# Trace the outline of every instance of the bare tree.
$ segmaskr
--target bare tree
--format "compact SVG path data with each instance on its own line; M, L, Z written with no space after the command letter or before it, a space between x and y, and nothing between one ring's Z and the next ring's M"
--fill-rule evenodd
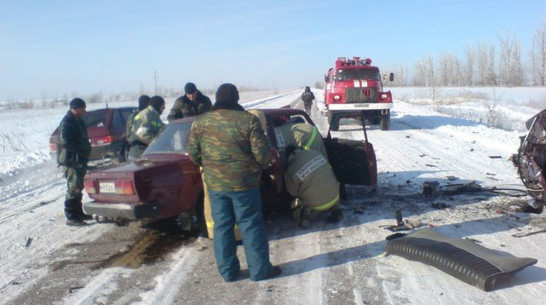
M546 86L546 21L543 21L542 25L538 28L537 28L533 37L532 48L529 53L530 58L531 62L531 72L532 84L536 86Z
M460 84L466 86L471 86L475 84L474 80L475 78L474 74L475 68L475 55L476 51L470 47L467 47L465 54L466 56L466 63L463 69L462 68L463 82Z
M523 71L521 61L521 49L518 41L516 38L512 38L507 33L505 38L499 37L501 48L501 53L499 65L499 70L500 84L507 86L519 86L523 85Z
M426 84L426 77L427 71L426 62L423 60L417 59L414 63L414 71L413 78L412 82L413 86L425 86Z
M455 55L448 52L442 54L439 61L439 67L438 76L439 80L438 85L445 86L457 86L461 84L461 77L462 77L458 60Z
M495 69L495 47L484 42L480 42L477 47L476 52L476 66L477 70L476 75L476 85L483 86L490 85L494 85L497 83Z

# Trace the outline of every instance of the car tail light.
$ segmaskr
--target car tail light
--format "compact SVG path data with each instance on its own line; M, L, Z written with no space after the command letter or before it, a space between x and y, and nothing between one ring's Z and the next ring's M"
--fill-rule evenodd
M111 144L114 140L113 136L109 135L109 136L100 137L92 138L91 140L91 144L94 146L98 146L107 145Z
M133 195L135 194L133 182L131 181L116 181L115 184L116 193L118 194L129 195Z
M49 143L49 148L51 152L53 152L57 151L57 144L55 143Z
M84 181L84 185L85 191L89 194L96 194L96 190L95 183L92 181Z

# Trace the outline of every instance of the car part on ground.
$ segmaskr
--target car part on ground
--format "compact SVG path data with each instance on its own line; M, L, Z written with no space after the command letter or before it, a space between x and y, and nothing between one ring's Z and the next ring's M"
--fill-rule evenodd
M417 261L430 265L453 276L458 279L486 291L491 291L508 279L516 272L526 267L536 264L538 260L531 258L522 258L510 256L500 252L486 248L470 240L459 239L447 237L433 231L427 227L408 234L397 233L388 237L387 254L394 254L410 260Z

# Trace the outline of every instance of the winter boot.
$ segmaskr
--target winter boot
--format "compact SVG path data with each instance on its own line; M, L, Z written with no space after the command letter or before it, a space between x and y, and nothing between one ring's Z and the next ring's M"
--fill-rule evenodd
M338 209L331 210L330 214L327 218L326 221L329 223L336 223L342 220L343 218L344 217L341 209L337 208Z

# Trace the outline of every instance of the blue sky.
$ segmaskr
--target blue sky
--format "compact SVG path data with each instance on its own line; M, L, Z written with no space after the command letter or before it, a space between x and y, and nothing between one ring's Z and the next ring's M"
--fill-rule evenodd
M406 0L368 1L283 1L168 1L112 0L106 1L0 0L0 99L41 99L97 93L138 92L143 88L147 94L154 94L154 74L160 87L182 89L186 82L194 81L200 89L213 89L225 81L241 87L296 89L319 81L338 56L370 57L383 70L401 65L411 69L415 60L431 55L437 57L448 51L463 59L465 48L483 42L497 46L500 36L510 35L520 42L524 64L535 31L546 21L546 0L473 0L469 1L435 0L414 1Z

